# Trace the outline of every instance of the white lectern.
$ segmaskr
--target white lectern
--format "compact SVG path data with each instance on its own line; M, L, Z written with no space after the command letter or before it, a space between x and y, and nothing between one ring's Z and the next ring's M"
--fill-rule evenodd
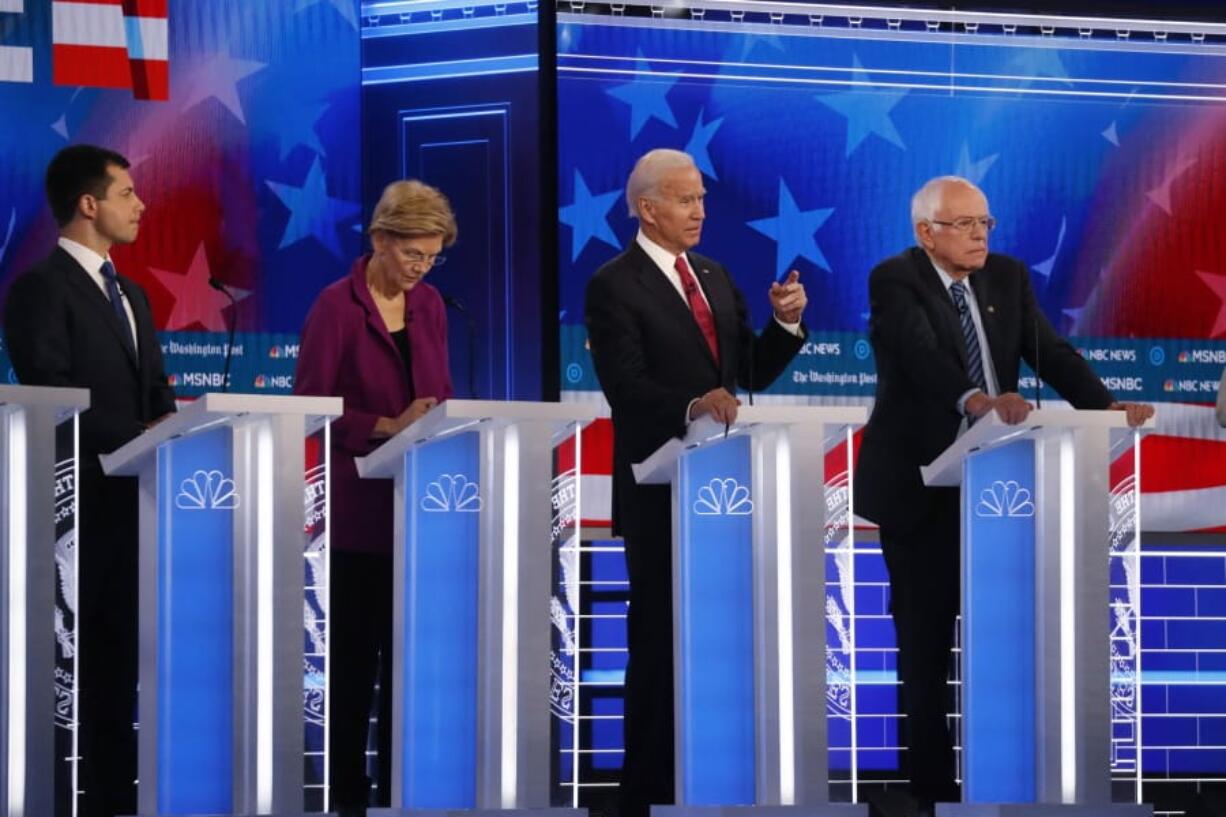
M392 809L371 809L371 815L427 811L541 809L549 807L550 711L551 487L553 440L598 417L597 407L588 404L449 400L356 463L361 477L395 479L394 684L393 707Z
M143 816L213 814L302 814L303 782L304 438L342 413L341 398L206 394L101 460L107 473L139 477L140 529L139 813Z
M1111 732L1109 638L1108 459L1110 430L1127 427L1124 411L1033 410L1021 425L1005 425L994 413L978 422L921 472L928 486L962 486L962 741L963 804L938 804L937 815L1149 815L1149 806L1111 803Z
M730 806L756 806L756 814L795 805L804 815L863 815L864 805L828 804L825 660L824 443L832 431L866 421L864 407L742 406L731 429L703 420L692 423L684 440L672 440L634 468L638 483L672 483L674 513L673 540L675 724L677 806L652 808L659 815L717 811Z
M0 386L0 522L3 551L0 555L0 816L9 817L50 814L54 811L54 680L55 658L54 620L56 535L55 531L56 427L89 407L89 392L85 389L20 386Z

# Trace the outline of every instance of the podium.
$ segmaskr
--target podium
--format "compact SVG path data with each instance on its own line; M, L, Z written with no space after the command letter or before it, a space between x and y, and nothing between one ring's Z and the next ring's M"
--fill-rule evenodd
M341 398L206 394L101 460L108 474L138 476L140 527L138 810L140 815L253 814L299 815L303 813L303 793L304 439L342 413Z
M369 809L371 815L400 815L409 812L540 810L549 807L551 570L551 473L554 438L598 417L598 408L590 404L447 400L358 462L360 476L395 480L394 639L391 809Z
M656 815L711 813L732 806L755 806L754 812L817 815L865 815L865 805L828 804L825 660L824 442L831 428L865 423L865 408L777 406L741 407L730 430L705 418L691 423L685 438L671 440L633 469L639 484L672 484L673 528L675 755L678 806L653 806Z
M21 386L0 386L0 517L3 552L0 556L0 815L7 817L54 813L55 724L54 713L56 537L55 498L57 491L56 452L56 427L89 407L88 389ZM76 491L76 459L68 491Z
M937 815L1150 815L1149 806L1111 803L1111 737L1109 636L1108 481L1110 431L1127 427L1124 411L1033 410L1021 425L1006 425L993 413L973 425L921 473L930 486L962 486L962 746L963 804L938 804Z

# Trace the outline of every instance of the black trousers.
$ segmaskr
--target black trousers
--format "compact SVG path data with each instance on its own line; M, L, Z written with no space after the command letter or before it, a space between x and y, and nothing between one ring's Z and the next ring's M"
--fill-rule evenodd
M99 469L82 466L79 486L78 605L76 616L78 656L79 787L82 792L79 802L80 817L109 817L135 814L137 765L135 721L138 654L138 529L137 484L134 477L103 477Z
M366 754L376 676L380 685L377 700L377 791L375 805L390 806L391 739L393 558L389 555L354 553L334 550L330 555L329 644L330 655L327 670L330 685L329 752L331 767L331 806L333 810L358 811L368 805L372 781L368 778Z
M671 538L671 489L665 485L633 488L625 499L635 504L630 512L621 515L628 573L630 582L627 633L629 657L625 683L624 752L619 801L620 817L649 817L650 805L675 803L672 623Z
M898 647L898 672L901 682L901 708L906 717L903 725L912 792L922 803L956 802L960 799L951 734L946 717L954 703L948 682L956 618L960 605L960 511L958 489L929 489L932 499L927 516L913 529L898 532L883 526L879 533L890 580L891 607Z

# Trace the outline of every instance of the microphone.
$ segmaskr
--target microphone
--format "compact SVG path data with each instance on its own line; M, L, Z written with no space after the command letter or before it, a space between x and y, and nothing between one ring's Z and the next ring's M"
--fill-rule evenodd
M1034 333L1035 351L1034 356L1035 388L1034 394L1035 398L1035 409L1041 409L1041 386L1040 363L1039 322L1039 317L1036 315L1034 319Z
M232 317L229 324L228 340L225 353L222 386L222 393L228 392L229 382L229 373L237 318L236 309L237 301L221 281L210 275L208 283L214 289L220 292L229 299L232 311Z
M469 399L477 399L477 392L475 386L475 368L476 334L475 321L461 301L450 295L440 293L445 305L455 310L463 316L466 322L468 337L468 348L467 374Z

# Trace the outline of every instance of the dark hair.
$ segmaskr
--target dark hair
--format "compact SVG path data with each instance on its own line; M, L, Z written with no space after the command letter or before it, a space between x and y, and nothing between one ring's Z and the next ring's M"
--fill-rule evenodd
M112 180L109 169L112 165L126 170L130 165L127 159L115 151L93 145L81 144L67 147L59 151L52 159L48 166L45 177L45 189L48 202L57 224L62 227L71 222L75 215L80 197L87 194L103 199Z

